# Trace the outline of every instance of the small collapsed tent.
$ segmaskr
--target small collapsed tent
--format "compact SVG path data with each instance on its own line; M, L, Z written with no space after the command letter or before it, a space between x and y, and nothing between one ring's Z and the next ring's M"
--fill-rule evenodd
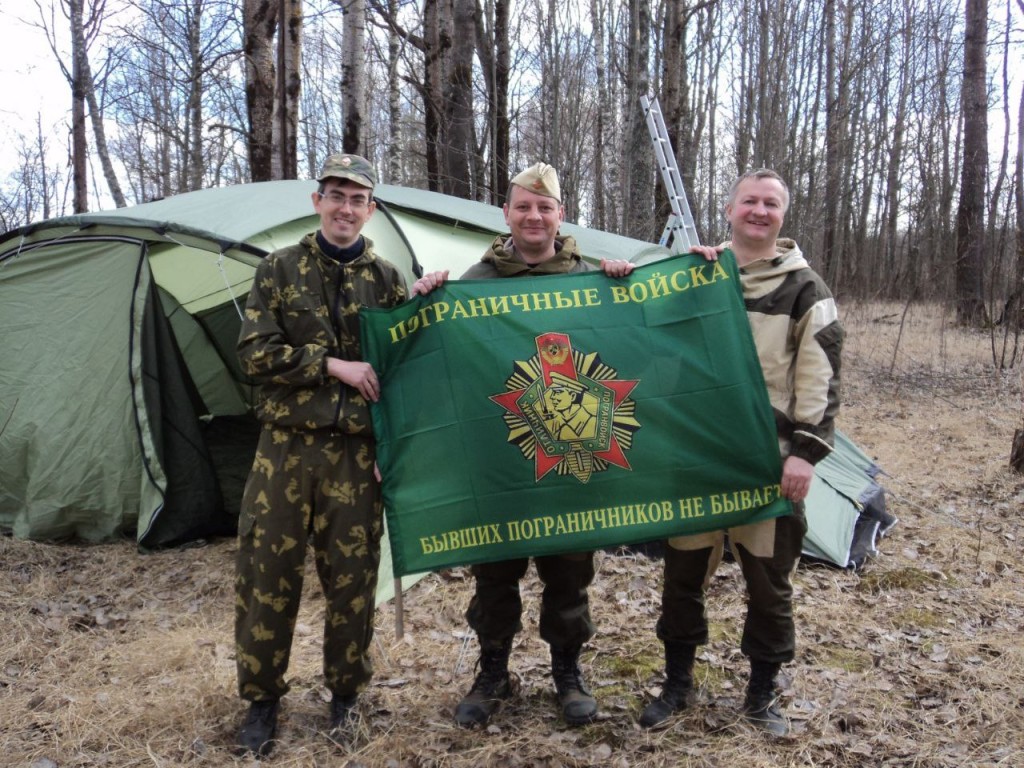
M868 557L876 554L877 538L887 533L898 520L886 510L884 492L876 479L882 471L845 434L837 429L835 437L835 450L819 463L805 504L808 528L804 541L804 554L843 567L860 567Z
M76 537L95 542L133 530L140 545L152 548L234 531L239 499L255 445L257 429L250 412L253 390L234 357L241 310L259 259L272 250L294 243L319 226L310 201L315 182L277 181L197 191L130 208L52 219L0 235L0 527L23 539ZM379 208L364 231L410 281L423 270L450 269L454 277L476 262L495 234L506 230L500 208L425 191L382 185L375 190ZM852 562L846 542L858 524L862 490L854 481L827 480L822 505L808 538L817 548L815 554L846 566ZM624 258L642 264L669 255L659 246L568 224L562 230L574 236L589 259ZM845 509L840 530L834 530L837 508Z

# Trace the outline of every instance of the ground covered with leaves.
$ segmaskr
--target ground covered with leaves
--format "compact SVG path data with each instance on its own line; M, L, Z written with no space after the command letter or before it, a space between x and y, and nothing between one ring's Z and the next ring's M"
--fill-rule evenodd
M556 717L546 647L537 637L538 584L532 570L525 584L525 625L512 654L520 689L484 731L464 731L452 724L451 711L472 680L477 648L462 619L473 582L462 569L430 575L405 594L404 637L396 640L394 604L379 607L374 651L377 679L362 700L362 723L354 743L333 745L324 734L328 696L319 676L323 609L310 571L290 667L292 690L284 700L278 746L264 765L405 768L491 766L554 768L574 766L1024 766L1024 530L1024 479L1007 468L1013 432L1022 425L1021 366L1001 372L994 365L990 332L960 330L935 307L866 304L842 307L847 333L841 427L886 471L887 505L900 521L859 573L804 563L795 576L799 654L782 676L784 710L793 723L793 737L771 740L737 722L748 666L737 650L744 606L737 566L723 565L709 592L712 639L698 656L699 705L657 732L642 731L635 722L643 703L657 693L662 668L661 649L654 637L661 577L660 561L640 555L599 554L599 572L591 593L598 634L583 652L583 667L603 713L593 725L571 730ZM231 745L244 708L235 696L231 617L234 541L222 540L156 554L140 555L131 540L96 546L24 542L2 537L0 546L0 765L37 767L253 765L253 757L235 757Z

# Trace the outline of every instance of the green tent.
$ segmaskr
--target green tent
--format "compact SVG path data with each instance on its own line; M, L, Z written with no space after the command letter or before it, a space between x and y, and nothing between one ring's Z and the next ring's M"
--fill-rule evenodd
M254 450L257 427L248 410L254 390L239 369L234 352L244 302L259 259L271 250L293 243L319 225L311 204L314 181L278 181L203 190L129 208L49 220L0 235L0 527L27 539L79 538L95 542L133 531L141 547L154 548L233 531L241 491ZM410 281L423 270L448 269L456 277L477 260L496 234L506 229L500 208L425 191L382 185L375 191L380 206L364 231ZM588 259L623 258L642 264L669 255L663 247L568 224L561 230L576 237ZM830 512L811 527L828 529L841 519L841 529L822 538L841 540L852 533L850 519L860 520L858 492L834 480L827 502L844 508L844 517ZM817 544L820 555L843 564L842 545Z
M257 428L248 411L253 392L238 366L234 352L243 305L259 258L273 249L294 243L319 225L311 203L314 181L277 181L197 191L129 208L49 220L0 235L0 524L18 537L37 539L76 537L95 542L133 530L141 546L158 547L233 530L241 487L251 461ZM380 205L364 231L410 281L424 269L450 269L456 277L475 262L505 224L500 208L425 191L380 185L375 192ZM566 224L562 231L574 235L589 258L651 259L668 253L659 246Z
M843 433L837 429L835 439L835 450L815 467L815 476L805 503L809 530L804 540L804 555L845 567L859 568L876 551L877 538L886 534L898 520L886 510L884 490L876 480L883 471Z

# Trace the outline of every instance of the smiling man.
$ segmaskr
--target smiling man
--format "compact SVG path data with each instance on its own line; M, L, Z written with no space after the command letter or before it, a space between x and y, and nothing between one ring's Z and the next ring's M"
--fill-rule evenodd
M585 272L594 269L582 256L573 237L558 234L564 217L558 173L549 165L539 162L515 176L510 183L503 210L510 233L499 235L478 263L466 270L461 279L513 278ZM579 664L581 649L595 632L589 609L588 588L595 575L593 552L535 557L534 563L543 587L539 627L541 637L550 645L552 672L560 713L568 725L578 726L591 722L597 715L597 703L584 684ZM471 565L476 588L465 616L477 635L480 647L479 672L471 689L455 708L455 721L463 727L484 726L513 689L508 665L514 637L522 627L520 583L529 566L529 558ZM576 437L587 428L583 411L567 421L568 412L560 414L557 429L566 431L566 437ZM413 285L413 293L426 294L445 283L448 272L434 272L423 276ZM623 260L602 260L601 269L608 277L622 277L633 271L633 264ZM547 403L557 397L560 409L576 408L585 398L568 393L548 395ZM528 507L531 499L524 493L523 506Z
M779 237L789 202L789 190L777 172L763 169L742 174L733 185L724 211L732 231L732 240L718 247L698 246L692 250L712 259L719 250L732 249L739 267L743 297L776 422L782 463L781 494L793 503L793 514L731 529L670 539L665 549L662 609L656 632L665 647L666 677L660 696L644 707L639 723L648 729L666 724L671 716L693 704L693 669L697 647L709 641L704 594L723 556L726 533L745 580L748 597L740 651L749 658L751 671L742 713L748 723L778 737L789 733L789 725L777 704L776 677L782 665L794 659L795 645L791 576L801 553L806 524L803 503L814 475L814 465L832 450L835 417L839 407L840 355L843 335L835 302L825 283L810 267L794 240Z
M372 669L369 655L382 525L380 490L374 471L375 443L368 404L381 396L376 373L361 355L358 315L359 307L393 307L406 299L404 279L394 266L375 255L372 242L360 233L375 211L373 170L366 158L345 154L328 157L311 200L321 227L294 245L272 252L259 264L246 306L237 351L243 371L261 386L255 412L262 425L254 463L244 490L238 528L235 625L239 695L251 705L237 738L240 749L263 756L271 750L276 730L280 698L289 690L285 677L301 593L307 547L311 547L326 602L323 654L324 681L332 694L329 725L333 739L346 738L356 718L357 697L370 681Z

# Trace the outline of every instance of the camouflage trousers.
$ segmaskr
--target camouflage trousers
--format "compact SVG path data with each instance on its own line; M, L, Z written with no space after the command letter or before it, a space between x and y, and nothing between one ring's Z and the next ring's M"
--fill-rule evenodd
M535 557L534 562L543 587L539 625L540 637L555 648L578 648L593 636L595 629L590 615L587 589L594 577L593 552ZM505 561L475 564L471 568L477 587L466 613L468 624L476 631L482 647L495 646L513 637L521 628L522 599L520 593L520 582L529 567L529 557Z
M326 600L323 653L323 669L327 687L341 696L361 691L373 676L369 652L372 635L382 524L379 486L374 477L375 445L372 439L335 434L263 427L253 466L244 490L239 525L236 582L235 632L239 694L245 700L277 699L289 689L285 679L302 589L307 547L313 547L315 566Z
M708 626L705 609L705 594L712 576L722 560L726 533L745 580L748 600L740 650L752 660L773 663L785 663L793 660L795 653L795 626L793 617L791 577L799 560L806 523L802 504L794 504L794 514L734 528L669 539L665 548L662 611L657 626L659 640L697 646L708 642Z

